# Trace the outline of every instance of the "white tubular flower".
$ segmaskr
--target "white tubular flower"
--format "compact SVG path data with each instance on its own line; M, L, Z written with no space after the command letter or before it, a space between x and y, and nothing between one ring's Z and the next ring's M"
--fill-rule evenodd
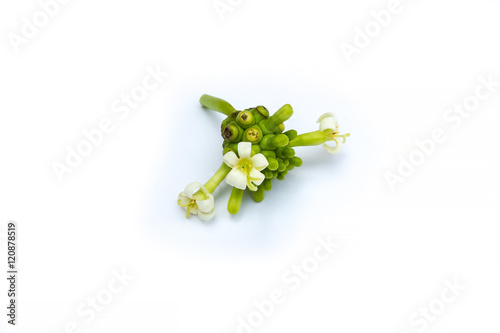
M239 158L232 150L225 154L223 158L225 163L232 169L225 179L228 184L236 188L243 190L247 187L252 191L257 191L257 186L262 183L265 177L260 171L264 169L268 166L268 162L264 155L260 153L251 157L251 142L240 142L238 145L238 152Z
M180 206L187 208L186 217L189 217L191 213L198 216L201 220L207 221L211 219L215 215L214 199L211 193L209 193L201 183L195 182L188 185L183 192L180 193L177 201Z
M351 136L348 134L340 135L338 119L333 113L325 113L317 121L320 125L320 131L324 132L327 136L331 138L334 142L335 140L336 146L332 147L325 143L323 145L327 151L332 154L338 153L341 149L342 145L346 141L346 137Z

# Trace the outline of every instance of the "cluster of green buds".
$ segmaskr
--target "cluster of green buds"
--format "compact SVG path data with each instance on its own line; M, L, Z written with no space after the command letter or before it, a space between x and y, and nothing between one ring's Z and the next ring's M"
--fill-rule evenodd
M265 192L272 190L272 179L283 180L291 170L302 165L302 159L297 156L293 147L323 145L329 153L335 153L339 151L349 134L340 135L338 122L336 116L330 113L323 114L318 120L320 126L319 130L299 135L295 130L285 131L285 123L293 114L293 108L287 103L272 115L263 105L239 111L226 101L209 95L203 95L200 99L200 103L207 108L221 113L227 116L221 123L221 134L224 140L223 145L223 162L220 168L206 184L196 183L189 184L184 191L179 194L178 204L187 209L186 216L196 214L203 220L210 220L215 215L214 201L212 193L224 179L229 185L233 186L228 204L228 212L235 215L240 209L244 190L251 190L255 202L261 202L265 196ZM326 144L330 141L336 142L334 147Z

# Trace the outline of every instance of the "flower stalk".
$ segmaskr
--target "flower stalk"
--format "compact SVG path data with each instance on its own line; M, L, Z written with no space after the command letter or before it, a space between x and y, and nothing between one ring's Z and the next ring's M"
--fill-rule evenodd
M204 186L209 193L213 193L215 190L225 178L229 173L232 169L223 162L219 169L217 171L207 182Z
M323 144L328 141L328 136L322 131L319 130L315 131L298 135L297 137L289 142L288 147L307 146L314 146Z

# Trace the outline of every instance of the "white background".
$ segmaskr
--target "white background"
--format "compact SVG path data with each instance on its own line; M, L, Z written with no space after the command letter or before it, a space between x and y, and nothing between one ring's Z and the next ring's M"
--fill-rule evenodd
M254 332L394 332L499 333L500 329L499 167L500 87L456 128L443 119L447 109L473 95L482 75L500 82L499 2L490 0L462 1L401 1L399 13L348 62L341 50L341 42L353 44L356 31L375 19L369 13L387 8L389 1L289 1L242 0L220 18L211 0L181 1L69 1L16 52L8 36L21 33L25 21L41 10L37 0L3 1L0 7L2 39L0 46L0 221L3 234L10 219L18 222L18 326L6 325L7 284L1 281L1 332L237 332L239 317L246 318L256 310L254 302L267 299L274 288L285 292L286 299ZM205 92L226 99L239 109L263 104L273 111L290 102L296 114L286 125L301 132L317 129L316 118L328 111L339 116L341 130L352 134L339 155L328 155L322 147L296 148L305 165L292 171L284 182L276 182L263 203L256 204L246 195L240 214L232 218L225 209L230 190L224 185L215 192L217 217L207 225L194 217L186 220L176 196L191 181L205 182L221 163L220 115L200 108L198 98ZM116 128L60 182L50 164L65 161L66 146L75 147L84 137L81 131L95 129L103 118L111 118ZM313 254L318 238L329 235L341 245L294 293L281 276ZM443 128L447 137L393 192L383 175L397 172L401 157L408 158L417 148L415 140L428 139L435 128ZM122 121L110 105L143 81L147 67L159 67L170 75ZM77 309L107 288L115 272L124 270L134 279L92 318L78 314ZM418 308L438 304L448 278L468 287L425 327L409 323ZM1 239L2 262L6 262L5 238Z

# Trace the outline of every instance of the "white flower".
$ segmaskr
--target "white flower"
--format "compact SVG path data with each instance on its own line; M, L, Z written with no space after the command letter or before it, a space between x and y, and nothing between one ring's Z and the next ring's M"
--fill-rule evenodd
M268 162L264 155L259 153L251 157L251 142L240 142L238 145L238 153L239 157L233 152L231 151L225 154L223 158L225 163L232 168L226 178L226 182L233 187L243 190L247 187L252 191L257 191L257 186L262 183L265 177L260 171L264 169L268 166Z
M324 132L327 136L331 138L337 144L334 147L330 146L325 143L323 145L328 152L333 154L339 152L342 145L346 141L346 137L351 136L348 134L340 135L338 119L334 114L330 113L325 113L319 118L317 122L320 123L320 131Z
M214 199L211 193L209 193L201 183L195 182L186 186L185 190L179 194L178 201L179 206L187 208L186 217L189 217L191 213L195 215L198 215L201 220L208 221L215 215Z

